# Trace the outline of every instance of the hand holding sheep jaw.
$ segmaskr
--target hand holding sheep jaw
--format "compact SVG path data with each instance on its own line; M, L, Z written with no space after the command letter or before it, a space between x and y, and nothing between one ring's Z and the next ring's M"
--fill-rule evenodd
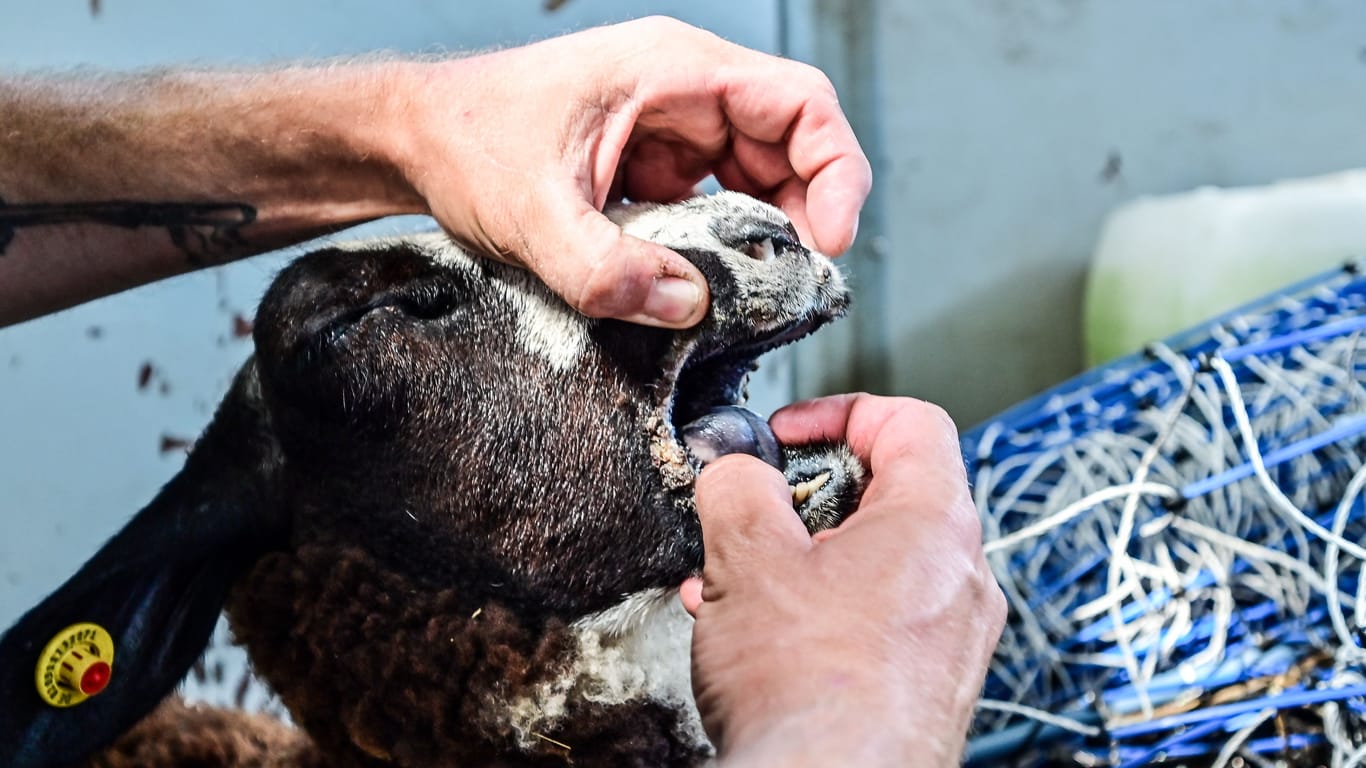
M753 455L785 473L792 491L794 507L811 532L839 523L856 505L864 481L862 464L842 445L782 446L764 419L742 407L746 379L763 354L801 339L845 313L850 299L842 277L827 258L803 248L791 223L768 206L752 207L724 195L668 206L635 205L607 212L630 234L664 244L690 257L712 283L714 299L711 312L698 328L682 332L663 368L676 372L664 380L668 391L662 408L694 473L721 456L734 452ZM717 215L717 206L736 206L734 215Z

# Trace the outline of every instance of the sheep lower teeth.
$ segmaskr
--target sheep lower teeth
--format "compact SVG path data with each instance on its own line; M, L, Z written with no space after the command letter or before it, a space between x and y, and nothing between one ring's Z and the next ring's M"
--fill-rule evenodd
M804 503L831 478L831 473L827 471L811 479L796 485L790 486L794 507Z

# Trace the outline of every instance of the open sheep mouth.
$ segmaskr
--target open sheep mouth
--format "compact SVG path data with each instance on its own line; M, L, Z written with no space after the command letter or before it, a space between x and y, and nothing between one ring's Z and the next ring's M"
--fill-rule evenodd
M785 469L782 446L764 418L743 406L748 375L757 368L757 361L763 354L803 338L832 318L827 314L812 313L760 336L742 339L727 345L699 343L682 366L674 389L672 420L677 437L699 469L727 454L741 453L755 456L781 471ZM802 503L829 478L827 474L792 484L794 505Z

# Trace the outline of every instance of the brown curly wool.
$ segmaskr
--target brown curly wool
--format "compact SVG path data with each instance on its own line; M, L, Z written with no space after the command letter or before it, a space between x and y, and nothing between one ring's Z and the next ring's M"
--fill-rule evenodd
M330 764L315 749L305 734L267 715L187 705L177 697L168 699L106 750L88 762L85 768L323 768Z
M705 756L679 745L677 712L645 699L620 705L593 704L580 696L568 695L563 715L540 732L518 736L509 707L518 699L534 697L538 687L569 676L577 643L573 630L555 619L534 627L493 602L471 613L455 591L420 589L402 576L381 568L361 549L303 545L296 552L265 557L235 591L228 607L236 638L248 648L256 671L275 688L295 718L336 766L479 766L516 764L530 766L660 766L693 764ZM510 764L505 758L522 753L525 759ZM555 723L572 724L572 730L555 730ZM524 751L525 735L535 746Z

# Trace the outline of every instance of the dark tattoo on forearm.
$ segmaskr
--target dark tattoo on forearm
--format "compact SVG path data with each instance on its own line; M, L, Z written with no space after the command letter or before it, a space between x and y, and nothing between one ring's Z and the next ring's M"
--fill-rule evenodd
M125 228L158 227L166 229L174 245L186 253L193 265L202 266L214 263L246 245L241 230L256 219L257 209L244 203L167 203L132 201L61 203L8 204L0 198L0 256L4 255L18 228L83 223L97 223Z

